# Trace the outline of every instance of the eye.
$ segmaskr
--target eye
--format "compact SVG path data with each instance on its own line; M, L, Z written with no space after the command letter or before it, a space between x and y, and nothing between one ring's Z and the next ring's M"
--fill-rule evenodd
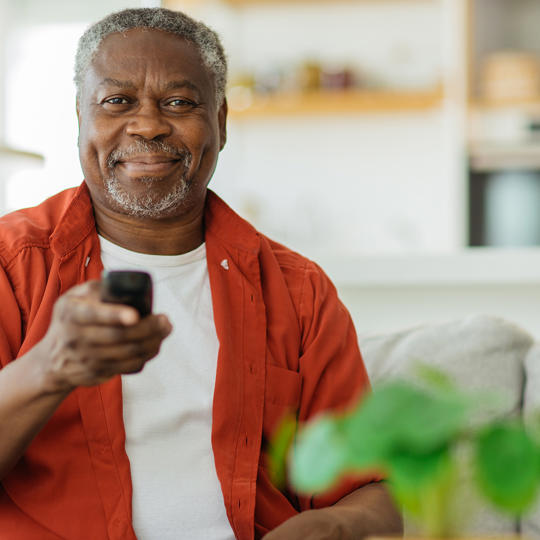
M112 97L104 100L103 103L113 105L124 105L128 103L127 99L123 97Z
M177 108L194 107L195 103L189 100L182 98L174 98L169 100L164 104L168 107Z

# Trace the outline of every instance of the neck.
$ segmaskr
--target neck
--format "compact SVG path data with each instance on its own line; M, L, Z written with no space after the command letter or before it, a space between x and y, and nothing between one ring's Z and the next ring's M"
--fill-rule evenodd
M159 255L173 255L185 253L193 250L204 242L204 205L181 218L162 220L144 220L94 207L95 218L98 233L106 239L124 248L135 252Z

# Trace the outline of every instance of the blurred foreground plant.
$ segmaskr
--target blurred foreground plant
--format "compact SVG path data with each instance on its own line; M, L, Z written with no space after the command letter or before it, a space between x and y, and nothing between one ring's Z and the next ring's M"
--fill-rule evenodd
M389 488L397 501L418 523L424 535L441 538L453 536L458 520L453 507L457 492L464 477L471 475L481 495L501 511L518 515L534 501L540 482L540 443L525 428L520 419L502 418L470 422L478 411L478 400L459 391L442 372L423 366L421 370L422 385L401 381L389 382L377 388L352 411L345 415L324 415L309 423L295 436L295 424L290 419L284 422L273 442L270 462L275 481L279 484L284 482L287 455L289 460L289 481L299 492L314 493L330 488L343 474L360 474L377 470L387 479Z

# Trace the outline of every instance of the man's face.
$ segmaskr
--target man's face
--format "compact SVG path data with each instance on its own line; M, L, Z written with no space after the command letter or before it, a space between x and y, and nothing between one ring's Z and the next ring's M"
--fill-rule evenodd
M84 79L78 108L80 161L95 207L141 218L160 219L180 216L203 204L207 185L213 173L219 152L225 143L226 106L217 107L213 82L193 44L172 34L150 29L135 29L124 33L111 34L104 39Z

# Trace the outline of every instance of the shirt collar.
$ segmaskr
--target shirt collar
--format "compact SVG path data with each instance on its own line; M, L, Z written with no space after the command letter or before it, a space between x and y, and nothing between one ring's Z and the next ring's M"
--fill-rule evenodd
M228 244L232 247L255 254L260 250L260 238L259 234L254 227L236 213L217 195L212 190L207 190L206 206L205 211L205 233L206 237L214 237L224 244Z
M259 234L254 227L236 213L217 195L212 190L207 190L205 213L205 236L214 237L224 244L255 254L259 251L260 245ZM60 257L64 257L77 247L85 238L95 230L95 222L92 203L87 185L84 181L75 191L71 200L50 237L50 245L55 254Z
M69 203L49 238L51 247L54 253L61 258L66 256L72 251L93 231L95 231L95 223L92 204L89 191L85 181L74 191L73 197Z

